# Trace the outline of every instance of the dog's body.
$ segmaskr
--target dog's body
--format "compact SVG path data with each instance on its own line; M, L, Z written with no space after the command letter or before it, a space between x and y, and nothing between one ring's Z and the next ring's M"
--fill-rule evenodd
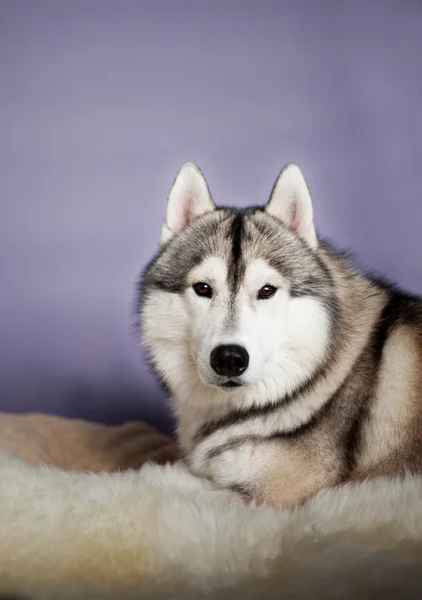
M166 219L162 230L160 251L147 268L142 282L141 309L143 339L156 371L172 394L178 425L179 441L192 472L212 479L217 486L230 488L271 505L291 505L302 501L320 489L349 479L419 470L422 465L422 300L405 294L356 270L349 260L316 237L310 195L299 168L288 164L279 175L266 208L216 209L200 170L189 162L179 172L169 196Z

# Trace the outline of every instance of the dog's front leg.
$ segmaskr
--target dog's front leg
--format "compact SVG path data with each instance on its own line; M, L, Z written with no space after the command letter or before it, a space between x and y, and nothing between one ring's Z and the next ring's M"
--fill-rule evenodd
M229 488L257 501L272 506L291 506L299 504L324 487L335 485L341 481L341 462L335 452L327 447L324 454L308 452L305 446L284 444L281 440L243 442L240 446L223 449L209 458L207 467L208 475L218 486Z

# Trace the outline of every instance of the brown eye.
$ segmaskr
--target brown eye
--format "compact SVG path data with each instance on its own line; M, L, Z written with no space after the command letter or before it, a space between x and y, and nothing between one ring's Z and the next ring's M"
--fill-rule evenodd
M210 298L212 297L212 288L207 284L203 282L198 282L192 286L195 292L198 296Z
M276 293L277 289L273 286L269 285L265 285L259 290L258 295L258 299L266 299L270 298Z

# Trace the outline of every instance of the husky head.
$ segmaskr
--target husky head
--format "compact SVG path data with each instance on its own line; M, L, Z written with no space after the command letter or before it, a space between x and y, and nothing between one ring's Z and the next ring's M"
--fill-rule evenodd
M220 398L239 395L270 400L288 393L308 380L321 365L329 344L332 321L332 283L330 275L319 255L310 193L300 170L295 164L287 164L279 174L266 206L241 209L215 207L205 178L194 163L184 163L175 180L168 198L166 217L161 232L160 249L145 271L141 287L141 318L143 339L155 369L176 397L182 395L195 403L209 397L210 387Z

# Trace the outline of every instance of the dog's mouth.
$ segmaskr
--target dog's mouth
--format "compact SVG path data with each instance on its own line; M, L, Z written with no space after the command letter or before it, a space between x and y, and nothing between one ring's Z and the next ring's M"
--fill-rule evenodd
M227 382L220 384L220 387L226 388L226 389L242 387L243 384L235 381L227 381Z

